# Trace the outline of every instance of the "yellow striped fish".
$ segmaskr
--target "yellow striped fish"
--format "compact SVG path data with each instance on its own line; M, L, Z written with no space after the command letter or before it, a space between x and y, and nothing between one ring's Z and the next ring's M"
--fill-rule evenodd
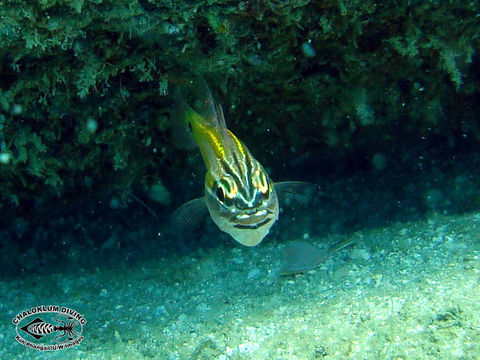
M184 224L192 224L199 219L198 214L206 207L215 224L223 231L229 234L237 241L246 246L254 246L260 243L278 218L279 214L279 204L276 189L286 194L293 192L298 185L305 184L300 182L285 182L274 184L263 167L251 154L245 145L226 127L224 115L221 105L215 105L212 95L204 82L201 97L195 108L201 110L197 111L188 105L177 90L176 97L176 109L177 115L189 130L194 140L200 149L207 171L205 178L205 193L204 197L187 202L175 212L174 219Z

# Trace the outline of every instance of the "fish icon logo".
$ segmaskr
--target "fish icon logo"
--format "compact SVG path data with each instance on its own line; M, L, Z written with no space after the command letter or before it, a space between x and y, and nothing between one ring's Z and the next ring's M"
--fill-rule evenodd
M45 351L63 350L78 345L84 338L83 331L86 320L84 316L71 308L49 305L33 307L20 312L12 321L16 328L17 335L15 339L25 346L36 350Z
M46 335L51 334L55 332L63 332L55 337L54 340L56 343L60 343L69 341L73 340L78 333L73 329L81 324L76 320L71 317L64 317L66 321L60 319L59 317L64 315L58 314L54 316L56 321L63 325L55 326L46 322L38 317L33 320L29 323L19 329L21 330L38 340L42 338ZM66 338L64 337L69 336Z

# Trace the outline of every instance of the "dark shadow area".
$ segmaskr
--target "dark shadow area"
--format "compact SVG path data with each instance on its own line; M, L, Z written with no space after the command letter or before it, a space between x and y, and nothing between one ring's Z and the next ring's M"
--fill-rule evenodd
M92 192L76 203L55 203L32 206L32 212L10 217L8 222L3 222L0 234L1 272L3 278L58 272L96 271L103 268L126 267L144 261L191 254L198 254L198 250L221 246L241 246L215 226L209 217L195 230L182 233L169 229L169 216L176 206L161 206L149 200L147 194L138 189L136 195L155 212L157 219L141 204L121 191L103 191L100 196ZM480 187L478 183L480 158L476 153L465 153L446 158L427 156L415 163L397 163L392 161L382 170L360 170L334 178L332 173L326 174L312 162L304 165L312 172L307 180L314 181L319 186L316 194L303 205L292 208L283 206L280 219L263 242L281 242L301 238L305 235L323 237L332 234L346 234L363 229L385 226L392 222L421 221L433 213L450 214L460 214L480 209ZM199 189L203 188L202 180L197 178Z

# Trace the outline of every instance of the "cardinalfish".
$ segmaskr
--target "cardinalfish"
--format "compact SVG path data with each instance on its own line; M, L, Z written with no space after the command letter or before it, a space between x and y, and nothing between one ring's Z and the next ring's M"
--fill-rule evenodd
M278 194L287 196L294 193L308 183L298 182L286 182L274 183L264 168L252 155L244 143L235 136L226 126L224 114L221 105L216 105L206 83L202 80L201 92L195 94L198 98L195 109L186 102L178 90L176 94L176 108L177 116L192 135L193 139L198 146L207 169L204 185L205 193L203 197L192 200L181 206L174 214L174 220L178 226L191 225L198 222L202 213L207 209L214 223L223 231L229 234L239 243L246 246L254 246L258 244L264 239L279 216L279 198Z

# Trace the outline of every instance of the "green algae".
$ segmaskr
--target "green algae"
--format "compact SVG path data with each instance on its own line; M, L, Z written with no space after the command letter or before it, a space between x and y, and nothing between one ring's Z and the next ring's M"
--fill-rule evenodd
M351 161L368 168L369 160L382 152L388 163L400 153L404 162L414 162L415 156L407 146L439 147L448 152L466 148L480 137L480 128L472 122L478 112L478 78L476 74L479 22L475 3L462 1L382 4L369 1L181 1L44 0L38 2L4 1L0 7L0 104L4 122L3 135L9 156L7 164L0 165L0 207L3 211L12 206L20 211L29 208L33 198L41 202L61 197L65 202L76 200L75 194L89 193L92 184L103 184L102 192L137 186L145 191L159 179L173 190L178 183L187 190L180 202L196 194L183 169L189 165L186 153L178 153L169 140L170 89L183 78L184 69L206 76L221 103L232 105L226 112L232 127L245 142L274 173L281 174L284 164L299 156L340 171L342 161ZM85 121L95 118L99 129L91 135L85 132ZM301 46L309 43L313 56L304 56Z

